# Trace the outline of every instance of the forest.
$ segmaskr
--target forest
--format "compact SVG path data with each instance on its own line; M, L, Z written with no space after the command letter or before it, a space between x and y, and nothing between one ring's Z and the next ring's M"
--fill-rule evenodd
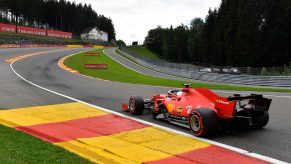
M90 4L78 4L64 0L0 0L0 22L18 25L49 29L59 30L63 31L72 32L75 36L79 36L80 34L85 28L97 26L101 30L107 32L109 36L109 40L115 40L115 31L114 26L111 19L104 16L96 13L92 8Z
M222 0L219 7L214 9L210 9L205 19L195 18L191 21L189 27L183 24L175 28L171 27L166 28L158 27L149 31L144 43L149 49L159 54L160 58L176 62L184 62L203 65L253 67L265 67L290 65L291 61L291 0Z

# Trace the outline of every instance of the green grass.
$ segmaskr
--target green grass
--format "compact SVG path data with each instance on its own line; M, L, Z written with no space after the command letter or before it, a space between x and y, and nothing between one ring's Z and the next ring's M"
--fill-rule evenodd
M14 129L8 128L0 125L0 163L3 164L25 164L29 164L48 163L46 164L55 163L91 163L91 162L76 155L67 151L64 149L43 141L21 132Z
M119 49L116 49L114 52L119 55L122 56L122 57L127 59L130 60L130 61L136 63L134 64L139 64L134 60L133 60L130 58L129 58L121 53ZM147 66L146 68L148 68Z
M128 48L130 49L128 50L132 50L131 51L141 55L144 56L154 59L159 59L159 56L155 53L150 50L145 46L132 46Z
M181 88L184 83L190 83L185 81L172 80L154 77L140 74L129 69L117 63L113 60L105 55L104 56L103 50L93 50L98 52L102 54L101 56L97 57L92 57L84 56L84 52L70 57L65 60L65 65L78 71L82 74L89 76L98 78L108 80L119 82L137 84L141 84L157 86L177 87ZM291 89L269 88L243 87L239 86L231 86L219 84L212 84L196 82L191 82L193 87L198 88L206 88L224 90L229 90L250 91L273 92L291 92ZM107 70L103 70L85 69L83 64L108 64L109 68Z

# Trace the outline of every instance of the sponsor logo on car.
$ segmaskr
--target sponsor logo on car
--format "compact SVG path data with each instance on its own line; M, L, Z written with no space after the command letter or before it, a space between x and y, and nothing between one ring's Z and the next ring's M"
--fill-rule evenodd
M188 106L186 107L187 113L187 114L191 114L192 110L193 110L193 106Z
M176 110L177 114L179 114L179 116L182 112L182 107L180 105Z
M166 107L169 113L173 113L172 112L174 108L174 104L170 103L169 103L165 105L167 106Z
M226 102L222 100L216 100L216 102L222 104L229 105L229 102Z

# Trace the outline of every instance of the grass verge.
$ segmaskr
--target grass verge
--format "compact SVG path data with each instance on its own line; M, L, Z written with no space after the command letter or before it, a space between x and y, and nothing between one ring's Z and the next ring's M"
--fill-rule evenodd
M91 162L76 155L67 151L64 149L53 145L16 130L0 125L0 144L1 142L0 151L0 160L2 164L9 163L18 164L29 163L31 164L46 163L91 163Z
M176 87L181 88L182 84L190 82L184 81L172 80L166 79L140 74L125 67L116 62L107 56L103 52L103 48L98 50L94 50L91 52L99 52L102 56L94 57L86 56L82 53L72 56L66 59L64 64L69 67L80 72L81 74L102 79L107 80L118 82L137 84L143 84L148 85L159 86ZM191 82L194 88L206 88L224 90L252 91L269 92L291 92L291 89L269 88L261 88L249 87L233 86L218 84L212 84L196 82ZM107 70L103 70L85 69L83 64L108 64L109 68Z
M154 59L159 59L159 56L155 53L150 50L145 46L133 46L129 47L129 51L130 50L133 52L140 54L140 55L148 57Z

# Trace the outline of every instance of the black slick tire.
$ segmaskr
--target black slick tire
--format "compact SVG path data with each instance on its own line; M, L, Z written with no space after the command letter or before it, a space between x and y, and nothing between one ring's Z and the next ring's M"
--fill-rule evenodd
M190 114L189 119L189 126L191 131L195 136L200 137L208 137L213 135L216 134L216 133L218 129L218 119L216 115L211 109L203 108L198 108L200 109L196 109Z
M129 112L134 115L142 115L144 110L144 101L142 97L136 96L131 96L129 100Z

